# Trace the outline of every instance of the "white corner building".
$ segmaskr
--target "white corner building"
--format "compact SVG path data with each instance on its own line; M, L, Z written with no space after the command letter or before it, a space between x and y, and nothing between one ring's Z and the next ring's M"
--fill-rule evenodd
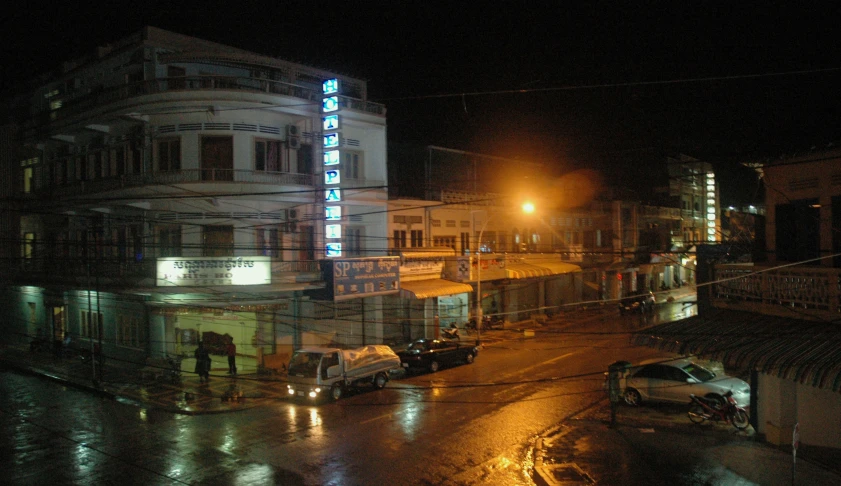
M96 342L104 353L136 364L149 357L175 353L190 357L199 338L212 347L231 337L235 342L244 373L251 366L280 368L296 346L332 343L350 346L375 343L382 336L379 297L398 290L390 278L386 239L386 107L367 101L367 86L364 80L150 27L81 59L65 62L59 72L43 77L28 97L18 102L16 146L5 191L15 197L19 217L9 221L11 254L18 254L6 278L9 310L21 342L39 336L59 341L69 332L83 347ZM379 270L366 274L364 266L346 282L329 281L337 262L374 262Z

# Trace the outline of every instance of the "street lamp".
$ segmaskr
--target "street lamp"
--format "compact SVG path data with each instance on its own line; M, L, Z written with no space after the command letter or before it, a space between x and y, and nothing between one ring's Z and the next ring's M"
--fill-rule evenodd
M492 214L489 213L483 224L478 236L476 248L477 262L477 289L476 308L475 313L476 319L477 339L481 341L481 330L483 323L482 294L481 293L481 258L482 250L481 250L483 234L486 228L488 223L492 218ZM533 213L536 207L531 202L527 202L522 205L522 211L527 214ZM483 210L473 211L474 213Z

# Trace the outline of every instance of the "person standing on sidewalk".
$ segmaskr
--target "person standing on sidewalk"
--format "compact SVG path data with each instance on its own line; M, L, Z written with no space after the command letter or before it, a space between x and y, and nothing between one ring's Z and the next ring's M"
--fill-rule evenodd
M229 338L226 348L228 358L228 362L229 368L228 374L233 375L237 375L236 360L236 347L233 341L233 338Z
M199 376L201 383L209 382L209 373L211 361L208 351L203 345L203 341L199 341L198 346L194 353L196 360L195 371Z

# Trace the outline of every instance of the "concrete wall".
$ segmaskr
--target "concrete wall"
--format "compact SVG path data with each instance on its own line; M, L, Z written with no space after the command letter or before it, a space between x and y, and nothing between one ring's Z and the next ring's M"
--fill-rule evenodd
M758 387L758 420L759 432L763 434L768 442L775 445L791 445L794 424L799 423L801 444L824 447L841 448L841 394L769 375L760 373Z

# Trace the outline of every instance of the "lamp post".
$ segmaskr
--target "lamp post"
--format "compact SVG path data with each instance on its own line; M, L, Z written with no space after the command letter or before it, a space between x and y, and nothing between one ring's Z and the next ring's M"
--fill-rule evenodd
M488 213L488 216L485 220L479 232L476 248L477 262L477 292L475 316L476 316L477 339L481 341L481 329L483 325L482 317L483 317L481 286L481 258L482 250L481 250L483 234L489 222L492 218L492 214ZM522 205L522 211L525 213L530 213L534 212L535 208L534 204L527 202ZM476 210L472 213L478 212L484 210Z
M481 342L481 330L483 323L482 319L483 317L483 311L481 303L482 298L481 289L481 244L483 233L487 226L487 225L491 218L490 213L485 220L479 233L476 247L477 253L477 293L475 314L476 318L477 340Z

